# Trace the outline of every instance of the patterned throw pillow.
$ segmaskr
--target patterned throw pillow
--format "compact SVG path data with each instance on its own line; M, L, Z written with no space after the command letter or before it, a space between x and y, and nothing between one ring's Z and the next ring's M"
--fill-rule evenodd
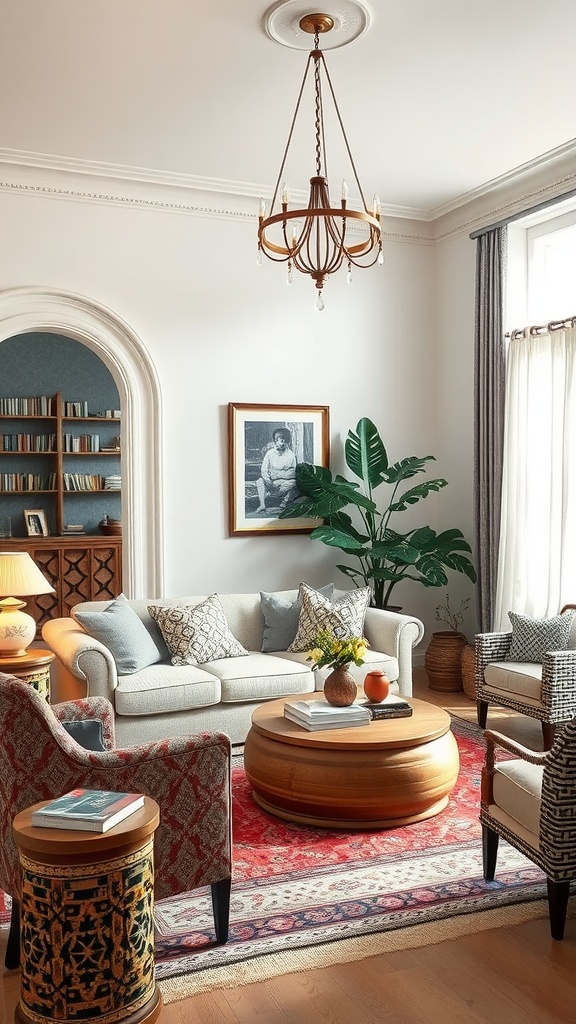
M148 612L157 621L171 656L171 664L179 666L203 664L217 659L247 655L249 653L232 634L227 623L218 594L213 594L200 604L194 606L186 605L163 606L159 605L148 605Z
M298 628L301 601L299 591L287 591L283 592L260 593L261 605L264 621L263 637L261 649L263 653L286 651L295 638ZM330 583L317 591L325 597L332 600L334 585Z
M361 588L348 592L343 596L332 602L304 583L300 583L300 592L301 606L297 635L287 651L294 652L309 651L314 645L315 639L319 631L325 629L330 630L339 640L363 635L365 614L370 600L370 588Z
M74 617L88 634L108 648L116 664L116 668L119 675L135 673L161 660L161 654L144 624L122 593L102 611L87 611L80 608L74 610Z
M564 613L549 619L539 620L530 618L513 612L508 613L512 626L512 636L510 650L505 660L509 661L522 662L542 663L546 653L551 651L566 650L570 648L570 635L573 612Z

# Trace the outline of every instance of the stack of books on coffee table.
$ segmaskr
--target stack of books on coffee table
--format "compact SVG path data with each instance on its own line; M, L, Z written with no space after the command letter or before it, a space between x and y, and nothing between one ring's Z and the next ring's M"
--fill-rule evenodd
M293 723L297 724L310 731L348 727L357 727L369 724L372 719L370 710L356 703L346 707L337 707L330 704L324 699L307 701L286 701L284 705L284 716Z

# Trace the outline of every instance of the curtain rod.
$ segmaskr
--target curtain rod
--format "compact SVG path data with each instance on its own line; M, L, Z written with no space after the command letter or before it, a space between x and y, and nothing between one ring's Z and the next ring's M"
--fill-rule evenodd
M545 332L547 333L572 327L576 327L576 315L559 321L552 321L545 325L531 326L520 329L516 329L511 332L506 332L505 337L513 340L521 337L526 338L539 335Z
M523 210L488 226L473 231L469 236L470 239L475 239L482 235L508 225L513 222L548 208L572 197L576 195L576 188L571 190L551 199L547 200Z

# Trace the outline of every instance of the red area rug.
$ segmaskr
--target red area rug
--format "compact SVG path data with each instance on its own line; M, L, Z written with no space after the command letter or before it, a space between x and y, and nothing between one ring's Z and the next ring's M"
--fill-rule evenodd
M229 942L224 946L215 946L209 890L200 890L156 903L155 913L157 925L156 948L157 974L166 1003L214 987L242 984L294 970L357 959L388 949L413 947L486 928L547 915L545 875L504 842L500 844L496 881L487 884L482 877L481 830L478 818L481 769L485 748L479 728L456 718L452 725L460 749L461 771L446 811L426 821L385 831L355 832L308 828L284 822L264 812L254 803L239 756L233 770L234 868ZM7 910L0 903L0 921L8 922Z
M505 843L501 842L496 881L487 884L482 877L481 830L479 819L480 774L485 745L478 727L454 718L453 729L459 745L461 764L459 779L445 811L426 821L385 831L355 832L308 828L284 822L262 811L254 802L242 766L233 768L234 869L229 943L222 947L215 946L209 895L204 890L157 903L157 973L166 1001L221 985L234 985L327 962L342 962L380 951L379 936L405 931L401 949L448 937L438 924L460 917L460 934L529 917L546 915L544 874ZM408 937L415 925L432 925L430 936ZM316 951L330 947L329 961L317 960ZM516 907L516 918L492 911Z

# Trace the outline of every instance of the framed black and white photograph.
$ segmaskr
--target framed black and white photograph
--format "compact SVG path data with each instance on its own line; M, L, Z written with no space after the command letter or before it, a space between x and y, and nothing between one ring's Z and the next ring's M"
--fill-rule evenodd
M43 509L35 509L31 510L24 510L24 518L28 536L48 536L48 528L46 514Z
M309 518L279 519L279 513L300 496L296 481L296 465L304 462L328 467L329 461L329 408L325 406L290 406L228 403L229 456L229 535L259 535L265 533L308 533L321 524L322 520Z

